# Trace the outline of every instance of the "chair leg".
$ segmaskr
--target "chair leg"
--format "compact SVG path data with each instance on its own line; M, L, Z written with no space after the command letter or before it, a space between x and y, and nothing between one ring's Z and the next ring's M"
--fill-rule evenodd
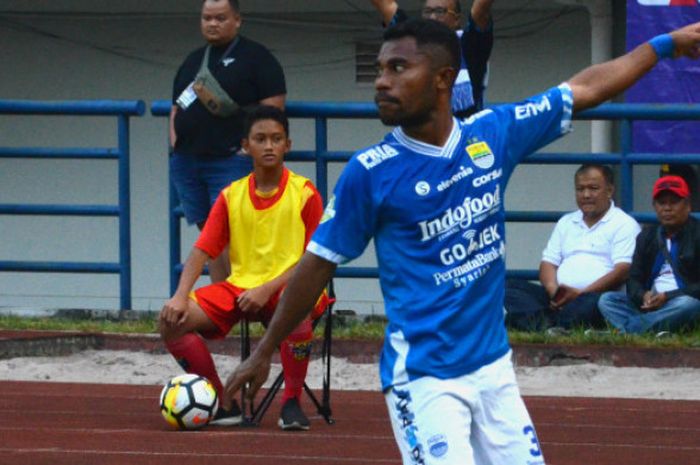
M242 415L242 419L241 426L258 426L253 420L253 416L254 407L253 402L247 400L247 386L245 383L241 388L241 399L240 404ZM243 317L240 321L241 359L241 361L246 360L250 355L249 321Z
M321 353L321 359L324 366L321 403L305 382L303 388L317 409L317 413L321 415L328 424L334 424L330 403L331 356L332 324L332 309L327 310L324 331L324 338ZM243 414L242 426L258 426L284 382L284 373L280 372L257 407L246 399L246 385L241 388L241 407ZM249 323L246 319L242 319L240 323L241 331L241 359L246 360L250 354ZM314 322L314 327L321 321L319 319Z

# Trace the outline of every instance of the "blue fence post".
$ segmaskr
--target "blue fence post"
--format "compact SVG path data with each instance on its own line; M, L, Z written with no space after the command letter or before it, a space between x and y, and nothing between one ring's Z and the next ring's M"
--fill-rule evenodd
M129 138L130 134L128 117L124 115L118 115L118 129L119 165L118 172L119 194L119 246L120 264L120 309L132 309L131 279L131 243L130 220L130 159Z
M629 155L632 150L632 121L629 119L623 119L621 123L621 153L620 172L621 197L622 209L628 212L633 211L634 204L633 191L633 166L629 159Z
M170 272L170 284L171 296L175 293L180 277L179 267L181 260L181 239L180 218L176 209L179 204L179 200L171 179L169 174L168 178L169 188L169 204L168 208L170 247L170 251L169 258L170 262L169 266Z
M324 201L328 202L328 162L326 156L328 150L327 123L327 119L323 117L317 117L315 120L315 138L316 144L315 148L316 162L316 185Z

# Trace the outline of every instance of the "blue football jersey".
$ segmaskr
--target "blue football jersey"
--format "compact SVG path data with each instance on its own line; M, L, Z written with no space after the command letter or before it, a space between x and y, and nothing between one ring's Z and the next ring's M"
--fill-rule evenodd
M571 130L572 101L571 88L563 84L524 102L493 107L462 121L454 120L452 131L444 147L436 147L411 138L397 127L381 143L354 154L341 175L308 250L325 259L341 264L360 256L370 240L374 238L381 286L388 322L380 365L383 389L424 376L446 379L468 374L504 355L509 349L503 314L505 267L505 214L503 206L504 188L518 161Z

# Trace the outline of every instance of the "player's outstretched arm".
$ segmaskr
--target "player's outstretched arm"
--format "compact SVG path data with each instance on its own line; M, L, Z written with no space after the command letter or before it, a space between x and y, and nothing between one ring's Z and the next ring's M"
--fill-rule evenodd
M225 388L225 397L231 400L243 385L249 383L248 397L252 399L268 377L271 357L278 346L288 335L308 314L335 271L336 264L321 258L307 251L298 264L286 288L270 323L253 354L237 367L227 380Z
M601 64L594 65L585 69L567 81L573 91L574 105L574 110L579 111L599 105L627 89L654 67L658 60L664 58L675 58L683 56L695 59L700 58L700 22L683 27L668 34L659 35L646 43L640 45L625 55Z
M385 25L389 25L391 22L399 7L397 2L394 0L370 0L376 10L380 13L382 20Z
M482 31L488 28L490 24L491 20L491 13L494 0L475 0L472 5L470 12L473 20L477 27Z

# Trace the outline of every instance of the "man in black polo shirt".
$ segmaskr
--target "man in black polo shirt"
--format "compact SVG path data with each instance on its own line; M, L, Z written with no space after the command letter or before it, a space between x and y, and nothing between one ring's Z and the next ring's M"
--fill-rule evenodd
M190 53L180 67L174 79L172 107L170 117L170 141L172 149L170 160L170 173L186 218L189 224L196 224L202 230L211 206L222 188L251 171L252 163L248 156L240 154L240 142L242 137L245 108L253 105L264 104L284 108L286 92L285 78L280 64L264 46L239 35L241 18L238 0L203 0L201 16L201 31L208 44ZM226 251L220 257L209 263L211 282L223 281L228 276Z

